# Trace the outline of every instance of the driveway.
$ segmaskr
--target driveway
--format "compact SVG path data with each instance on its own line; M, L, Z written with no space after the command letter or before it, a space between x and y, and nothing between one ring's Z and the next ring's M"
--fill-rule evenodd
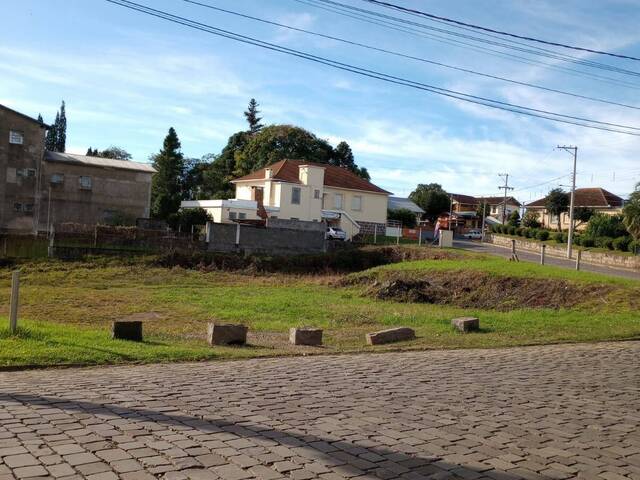
M454 242L454 247L473 251L501 256L509 259L511 255L511 248L475 241L456 239ZM581 264L581 270L615 276L640 280L640 272L626 269L621 269L587 263L583 261ZM545 263L548 265L552 265L570 269L575 269L575 260L569 260L565 258L553 257L547 253ZM517 253L520 260L535 263L539 263L541 254L519 249Z
M159 478L303 480L459 478L506 479L589 478L610 480L640 477L640 368L640 341L609 344L552 346L524 348L267 359L244 361L0 373L0 480L41 477L137 480Z

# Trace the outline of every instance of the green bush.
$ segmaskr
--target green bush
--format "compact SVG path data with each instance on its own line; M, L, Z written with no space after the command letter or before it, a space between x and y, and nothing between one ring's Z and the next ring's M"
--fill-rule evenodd
M508 234L511 235L515 235L516 233L516 227L514 226L509 225L506 229Z
M578 246L581 246L582 244L583 237L578 235L577 234L574 238L573 243Z
M635 254L640 254L640 240L633 240L628 246L628 251Z
M594 238L603 237L615 238L628 235L624 224L622 215L609 215L602 213L597 213L592 216L587 225L585 233Z
M541 241L545 241L549 239L550 233L548 230L538 230L537 235L536 233L536 238Z
M581 245L588 248L596 246L595 245L595 241L593 237L588 236L584 235L586 236L581 237Z
M526 228L524 231L524 236L527 238L532 238L533 234L533 229L529 228Z
M628 251L629 247L630 244L632 239L628 236L622 236L613 240L612 244L614 249L618 251L624 252Z
M555 232L553 235L553 239L558 243L564 243L563 237L563 233L561 232Z
M598 248L613 250L613 239L609 237L606 237L602 236L600 237L596 237L595 240L595 246Z

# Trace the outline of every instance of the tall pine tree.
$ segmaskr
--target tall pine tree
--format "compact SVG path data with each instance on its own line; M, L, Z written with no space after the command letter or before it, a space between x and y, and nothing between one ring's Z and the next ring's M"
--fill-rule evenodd
M43 124L44 123L43 118L41 114L38 114L37 121L41 124Z
M183 198L182 180L184 176L184 160L179 139L175 130L171 127L163 143L163 147L160 152L152 157L153 165L157 172L153 177L151 197L151 213L152 217L157 219L168 220L171 215L177 213L180 207L180 203Z
M252 98L249 103L247 111L244 112L244 115L249 125L250 131L252 133L257 133L264 126L259 121L263 119L257 115L261 112L257 108L259 105L256 100Z
M59 117L57 125L56 152L65 152L66 148L66 137L67 121L66 117L65 104L64 100L63 100L60 108Z

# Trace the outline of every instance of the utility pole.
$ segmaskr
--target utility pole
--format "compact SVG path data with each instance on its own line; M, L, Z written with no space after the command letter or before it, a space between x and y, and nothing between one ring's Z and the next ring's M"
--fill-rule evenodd
M509 179L509 175L510 174L507 173L503 174L499 174L500 177L504 177L505 179L505 184L502 186L497 187L502 190L503 188L504 190L504 198L502 218L502 224L506 224L506 213L507 199L508 191L514 189L513 187L509 187L508 183Z
M572 184L570 198L569 221L570 225L569 226L567 249L567 258L571 259L572 255L574 230L574 216L575 196L576 178L577 156L578 146L562 146L558 145L556 148L561 149L573 154L573 163Z

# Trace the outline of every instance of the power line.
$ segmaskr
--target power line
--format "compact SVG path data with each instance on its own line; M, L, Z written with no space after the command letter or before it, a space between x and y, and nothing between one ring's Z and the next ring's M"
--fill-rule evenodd
M627 108L640 110L640 107L574 93L521 81L476 71L461 67L446 64L421 57L414 56L350 40L343 38L312 31L261 18L222 8L211 5L194 0L183 0L184 2L221 12L295 31L367 49L412 60L430 64L471 74L537 89L583 99Z
M455 91L375 71L314 55L225 30L198 22L126 0L104 0L110 3L195 29L244 43L279 52L361 75L394 84L402 85L471 103L538 118L595 129L637 136L640 134L628 130L640 130L638 127L617 124L557 113L518 105Z
M582 47L574 46L561 43L548 41L532 37L524 36L467 23L417 10L404 7L394 4L377 0L362 0L366 2L413 14L443 21L449 23L506 36L544 44L559 47L580 51L626 59L631 60L640 61L640 58Z
M615 66L560 53L556 51L528 45L523 43L501 38L497 41L492 40L436 27L413 21L403 18L391 16L374 11L357 7L340 2L336 0L313 0L315 1L374 16L406 24L456 37L467 39L477 42L514 50L522 52L546 57L599 69L607 70L618 73L636 76L640 76L640 72L625 69Z
M321 2L325 0L293 0L293 1L327 11L368 23L377 25L386 28L433 40L442 43L459 47L489 55L531 65L538 65L542 67L559 71L574 76L594 79L598 81L624 87L629 89L640 90L639 86L611 77L591 73L520 56L486 47L482 47L462 41L448 38L418 30L408 27L400 26L385 20L372 19L365 14L354 12L336 7L331 7L313 2ZM356 8L345 4L345 8ZM371 12L372 16L376 12ZM394 17L384 16L390 18L396 18ZM397 19L397 21L402 21L402 19Z

